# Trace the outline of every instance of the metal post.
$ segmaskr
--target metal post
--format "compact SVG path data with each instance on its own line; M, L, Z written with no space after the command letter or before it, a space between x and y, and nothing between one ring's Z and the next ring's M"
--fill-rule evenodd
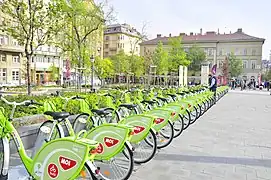
M94 91L94 62L92 62L92 70L91 83L91 91Z

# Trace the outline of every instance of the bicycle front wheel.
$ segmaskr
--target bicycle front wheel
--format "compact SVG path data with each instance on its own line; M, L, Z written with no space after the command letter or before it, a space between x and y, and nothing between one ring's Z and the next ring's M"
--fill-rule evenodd
M83 168L80 172L76 179L74 180L94 180L98 179L94 176L94 174L91 170L91 169L88 164L89 163L85 163L84 167Z

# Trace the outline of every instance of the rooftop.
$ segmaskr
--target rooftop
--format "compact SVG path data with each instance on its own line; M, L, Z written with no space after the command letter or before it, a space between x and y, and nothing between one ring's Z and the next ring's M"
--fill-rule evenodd
M124 23L125 24L116 24L108 25L104 32L104 34L109 34L124 33L135 36L139 36L140 34L136 29L128 24Z
M209 31L204 34L203 35L202 30L201 28L200 33L196 34L192 33L192 32L188 35L184 33L180 33L179 36L182 36L182 42L184 43L203 42L221 42L242 41L246 41L263 42L264 44L265 39L252 36L244 33L240 27L235 33L225 34L221 34L214 31ZM154 39L140 43L143 45L154 45L158 43L160 41L164 44L168 44L169 38L173 37L171 35L171 34L167 37L162 37L161 33L156 35L158 36Z

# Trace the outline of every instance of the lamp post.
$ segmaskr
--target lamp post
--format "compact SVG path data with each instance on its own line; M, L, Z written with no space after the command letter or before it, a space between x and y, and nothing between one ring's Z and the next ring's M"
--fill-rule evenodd
M95 59L93 55L91 55L90 60L92 64L92 69L91 82L91 91L95 90L94 89L94 65Z

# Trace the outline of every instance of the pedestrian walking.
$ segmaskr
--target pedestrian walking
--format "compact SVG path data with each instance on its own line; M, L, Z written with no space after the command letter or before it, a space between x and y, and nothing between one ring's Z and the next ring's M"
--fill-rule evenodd
M213 74L209 74L209 87L210 91L214 92L214 104L216 104L216 95L217 83L217 79Z

